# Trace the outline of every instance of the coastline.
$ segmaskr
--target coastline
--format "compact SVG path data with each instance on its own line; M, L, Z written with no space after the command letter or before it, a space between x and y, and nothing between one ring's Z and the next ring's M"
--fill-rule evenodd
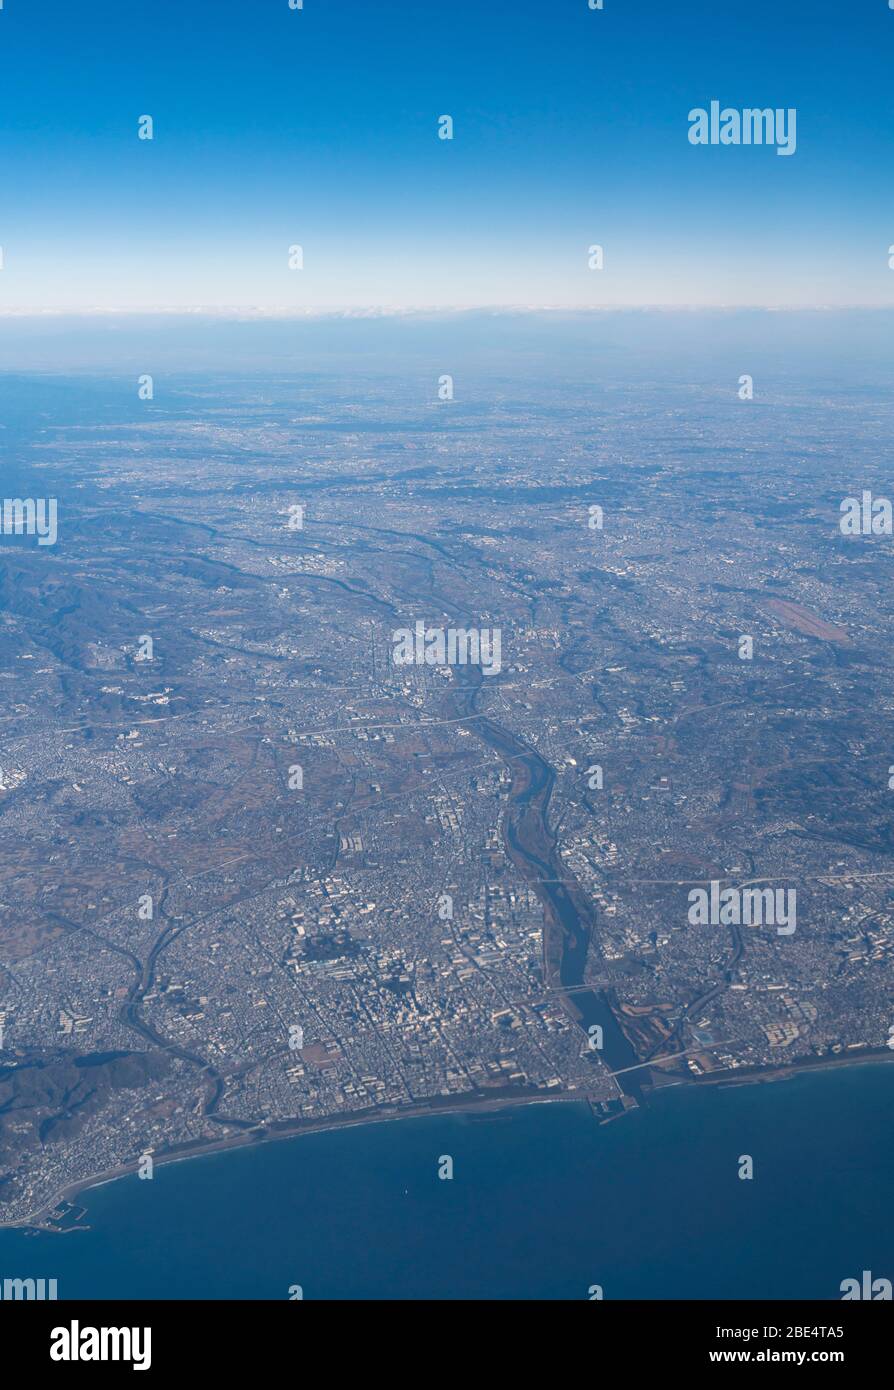
M540 1092L506 1089L490 1094L483 1092L457 1101L452 1098L437 1098L385 1113L362 1110L348 1116L331 1116L309 1121L293 1120L275 1121L213 1141L200 1141L153 1157L156 1166L182 1162L232 1150L297 1138L305 1134L323 1133L357 1127L439 1116L481 1115L538 1104L565 1104L590 1105L592 1097L585 1091ZM807 1073L894 1062L894 1049L861 1049L830 1057L806 1059L776 1068L747 1068L697 1076L671 1077L646 1089L644 1098L673 1089L712 1086L728 1087L757 1085L786 1080ZM53 1197L22 1220L0 1222L0 1230L18 1230L62 1235L89 1228L83 1223L64 1230L52 1221L52 1215L62 1203L73 1203L88 1192L137 1173L138 1161L75 1181L58 1190ZM596 1122L608 1123L632 1112L623 1109Z
M707 1073L699 1077L686 1078L686 1085L690 1082L697 1087L708 1085L727 1086L759 1084L786 1079L808 1072L847 1068L861 1065L894 1063L894 1051L885 1047L874 1049L866 1047L828 1057L817 1058L811 1057L782 1066L767 1068L744 1068L714 1073Z
M433 1100L385 1113L378 1111L359 1111L350 1116L327 1116L318 1121L285 1120L259 1124L257 1128L238 1132L219 1140L201 1141L153 1156L155 1167L201 1158L239 1148L248 1148L279 1141L294 1139L307 1134L322 1133L362 1126L445 1115L484 1114L499 1110L519 1108L532 1104L557 1103L587 1104L590 1096L582 1092L538 1093L520 1091L465 1098L461 1104ZM110 1170L74 1181L59 1190L45 1203L21 1220L0 1222L0 1230L20 1230L63 1235L72 1230L88 1228L83 1224L65 1230L51 1220L52 1214L62 1202L72 1203L87 1192L137 1173L138 1160Z

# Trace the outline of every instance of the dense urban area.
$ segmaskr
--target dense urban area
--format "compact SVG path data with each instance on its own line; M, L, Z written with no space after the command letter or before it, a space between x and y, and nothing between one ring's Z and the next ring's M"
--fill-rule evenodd
M72 389L46 375L15 384L22 410L3 431L35 495L58 500L58 539L0 536L0 1217L4 1223L66 1226L83 1215L78 1195L94 1179L193 1152L385 1116L563 1098L589 1102L596 1121L618 1118L661 1086L754 1078L858 1056L892 1057L894 708L890 534L844 534L842 500L885 493L882 443L890 434L890 407L869 395L742 394L740 386L603 385L585 392L536 372L523 392L497 377L450 378L444 374L168 378L141 400L135 382L99 381ZM396 659L398 632L488 637L491 660ZM729 888L768 914L712 911Z

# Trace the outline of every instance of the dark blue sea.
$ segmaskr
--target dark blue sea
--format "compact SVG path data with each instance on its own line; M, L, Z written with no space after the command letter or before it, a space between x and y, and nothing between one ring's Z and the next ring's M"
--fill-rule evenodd
M91 1230L58 1235L0 1231L0 1277L57 1277L59 1297L236 1298L288 1299L294 1285L309 1299L455 1298L584 1299L597 1283L606 1298L839 1298L841 1280L871 1269L874 1277L894 1277L894 1066L867 1065L810 1073L773 1083L720 1089L676 1087L650 1099L646 1109L599 1127L583 1104L537 1104L492 1116L407 1120L329 1132L160 1167L150 1182L128 1177L84 1194ZM739 1179L739 1156L753 1156L754 1180ZM453 1157L454 1179L438 1179L439 1158Z

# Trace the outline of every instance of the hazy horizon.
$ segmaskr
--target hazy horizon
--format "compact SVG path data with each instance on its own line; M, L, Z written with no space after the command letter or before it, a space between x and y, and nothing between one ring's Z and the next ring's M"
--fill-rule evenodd
M136 376L144 372L262 371L343 373L369 370L435 379L444 371L457 375L457 403L482 389L486 375L502 368L516 375L527 370L583 381L642 379L643 374L727 387L744 371L759 378L763 398L777 384L807 372L813 381L886 383L894 314L891 309L604 309L598 310L465 310L287 315L163 312L17 316L0 319L0 369L9 372L47 371Z
M885 98L894 12L880 5L846 15L830 0L811 5L809 20L759 0L742 13L695 0L683 9L651 3L591 10L585 0L548 5L458 0L446 10L396 1L256 5L247 13L240 0L197 0L185 25L180 7L162 0L136 36L130 11L100 0L90 7L7 7L0 15L4 71L0 168L9 197L0 220L0 314L196 308L296 314L320 310L510 307L894 305L888 247L894 242L894 195L882 174L891 165L892 139ZM690 111L719 106L796 114L793 149L691 144ZM289 269L293 246L302 247L303 269ZM588 265L593 245L603 249L602 269ZM441 121L450 116L453 139L440 139Z

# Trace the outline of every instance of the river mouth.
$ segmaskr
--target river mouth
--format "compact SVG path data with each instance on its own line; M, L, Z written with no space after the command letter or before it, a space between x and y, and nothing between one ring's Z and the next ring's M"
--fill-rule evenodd
M474 709L483 680L479 672L468 667L455 669L457 688L451 693L458 716L469 715L469 731L495 751L511 770L510 806L503 834L508 856L536 893L545 910L544 981L546 988L566 988L565 1003L585 1033L595 1024L602 1030L601 1057L612 1072L621 1073L615 1080L625 1096L640 1102L645 1070L626 1070L638 1067L639 1059L622 1029L605 992L584 988L589 945L597 928L596 911L589 899L562 863L548 821L548 808L555 781L554 770L528 745Z

